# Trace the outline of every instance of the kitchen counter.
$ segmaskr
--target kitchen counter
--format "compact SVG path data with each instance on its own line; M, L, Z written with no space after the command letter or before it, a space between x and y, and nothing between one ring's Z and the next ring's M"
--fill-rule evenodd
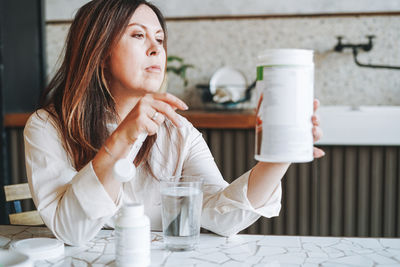
M400 239L376 238L350 238L328 237L292 236L237 235L229 238L222 237L212 234L201 234L199 247L195 250L188 252L169 252L164 250L162 240L162 234L158 232L152 232L151 266L267 266L394 266L400 266ZM76 247L66 246L64 257L48 261L36 261L34 266L48 266L52 265L63 266L86 266L91 265L95 266L114 265L115 255L114 234L113 230L101 230L95 238L84 247ZM54 237L46 227L6 226L0 224L0 248L7 249L12 241L22 239L36 237Z
M361 106L357 107L347 106L321 106L318 111L321 119L321 127L324 133L322 138L316 144L321 145L383 145L396 146L400 145L400 123L395 123L400 121L400 106ZM239 110L230 109L232 110L197 110L179 111L180 114L188 119L195 127L201 129L234 130L253 130L255 123L255 109ZM19 114L5 114L4 119L4 123L5 127L23 127L31 114L26 113Z
M179 111L178 113L187 118L195 127L199 128L238 129L253 129L255 121L255 114L254 110L189 110L187 111ZM5 114L4 119L4 127L24 127L26 122L30 118L31 113L13 113L11 114Z

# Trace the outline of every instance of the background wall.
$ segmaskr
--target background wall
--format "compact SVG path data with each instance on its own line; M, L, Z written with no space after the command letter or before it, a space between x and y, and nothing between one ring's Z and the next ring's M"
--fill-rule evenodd
M400 65L400 14L384 15L347 15L340 14L327 16L277 16L230 18L231 17L191 19L169 19L167 23L169 35L168 46L169 54L183 57L186 63L195 64L195 69L188 69L189 85L184 89L181 81L174 74L170 75L169 91L182 98L193 108L204 108L199 92L196 88L196 84L207 84L215 71L225 65L236 68L245 74L249 84L256 78L256 57L260 51L270 48L302 48L315 50L315 94L321 101L323 105L400 105L400 72L392 70L361 68L355 65L351 51L339 53L333 51L338 35L344 36L344 42L358 43L367 41L365 35L376 35L373 50L367 53L360 53L359 60L364 63L394 65ZM47 57L48 73L50 77L63 46L70 23L68 19L73 11L73 3L65 6L64 13L58 14L59 18L68 20L57 21L53 15L47 13ZM62 5L63 1L47 1L47 12L61 9L54 4ZM340 8L340 3L330 9L340 12L355 10L352 4ZM386 7L368 5L376 10L397 10L393 3L389 1ZM255 99L238 107L253 108ZM318 11L318 4L315 9L304 9L310 13ZM288 10L282 8L281 12L295 12ZM86 1L75 1L76 6L81 3ZM48 6L53 2L53 7ZM358 1L347 1L353 3Z
M204 0L200 1L192 0L153 0L151 2L156 4L162 10L164 15L169 18L174 17L178 17L234 15L255 15L288 14L319 14L323 13L327 14L332 13L336 14L340 13L371 12L392 12L400 10L400 2L397 0L387 0L383 1L369 0L337 0L333 1L329 0L287 0L279 2L272 0L252 0L251 2L243 0L221 0L217 1L211 0ZM46 16L47 20L70 20L78 8L89 0L46 0Z

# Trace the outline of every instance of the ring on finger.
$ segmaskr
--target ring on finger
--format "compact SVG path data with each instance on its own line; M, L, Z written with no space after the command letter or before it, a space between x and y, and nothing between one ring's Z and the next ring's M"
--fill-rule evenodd
M157 117L159 114L159 113L157 110L151 118L154 122L155 121Z

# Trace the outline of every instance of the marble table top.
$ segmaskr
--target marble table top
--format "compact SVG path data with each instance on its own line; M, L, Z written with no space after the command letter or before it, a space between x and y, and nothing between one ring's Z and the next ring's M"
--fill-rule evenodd
M236 235L228 238L211 234L201 234L199 247L195 250L187 252L170 252L165 250L162 241L162 233L152 232L151 266L272 266L378 266L400 266L400 238L351 238L329 237L293 236ZM114 266L115 255L114 234L113 230L101 230L96 238L83 247L65 246L65 257L47 261L36 261L34 266ZM45 227L33 227L0 225L0 248L7 249L12 241L35 237L53 237L52 233Z

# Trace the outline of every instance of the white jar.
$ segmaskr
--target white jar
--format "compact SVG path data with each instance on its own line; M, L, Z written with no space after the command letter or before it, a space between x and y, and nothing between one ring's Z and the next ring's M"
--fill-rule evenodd
M150 249L151 243L150 222L148 217L144 213L144 208L142 204L129 204L122 207L115 222L116 252L116 266L135 266L133 267L150 266Z
M313 113L314 83L314 75L313 50L291 49L271 49L263 52L258 56L257 75L257 83L256 85L258 97L256 127L256 138L255 159L259 161L268 162L308 162L313 160L313 148L312 123L311 118Z

